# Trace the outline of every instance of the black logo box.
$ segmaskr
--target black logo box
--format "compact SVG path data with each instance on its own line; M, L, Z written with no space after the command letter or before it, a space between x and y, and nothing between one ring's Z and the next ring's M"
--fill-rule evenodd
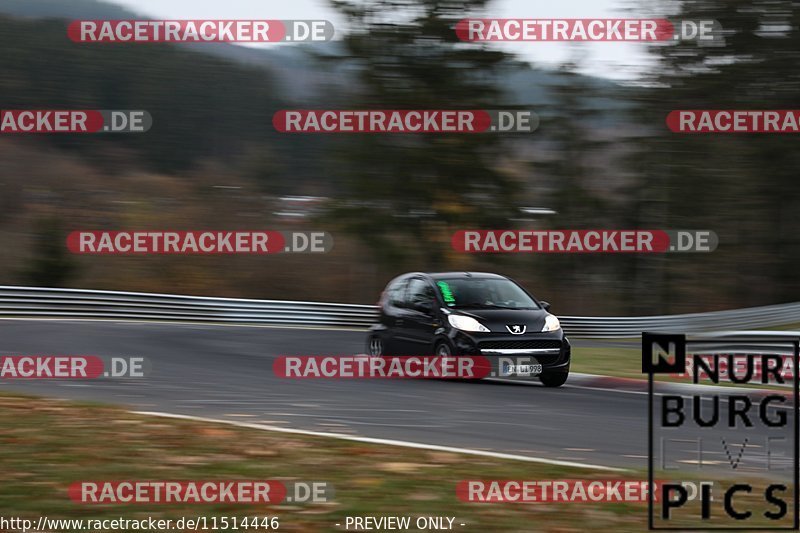
M685 334L665 334L642 332L642 371L648 374L648 479L649 487L654 487L653 442L654 431L653 420L654 374L661 373L675 374L684 372L686 368L687 343L698 342L707 345L716 343L730 346L731 340L704 339L696 341L687 341ZM756 527L685 527L654 527L654 492L648 489L648 529L670 531L723 531L774 530L797 531L800 527L800 495L797 490L800 485L800 443L798 441L798 416L800 412L800 383L798 373L800 373L800 337L793 339L759 339L759 344L778 346L791 346L793 350L793 410L794 420L793 435L794 439L793 498L794 509L793 518L794 526L767 527L760 525ZM661 357L653 361L654 345L663 353L674 355L674 362ZM758 355L746 353L747 358Z

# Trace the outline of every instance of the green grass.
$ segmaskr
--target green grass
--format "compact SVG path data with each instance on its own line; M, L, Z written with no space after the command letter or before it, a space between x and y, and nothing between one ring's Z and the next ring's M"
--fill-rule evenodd
M549 531L562 533L592 531L639 532L646 529L647 506L642 503L573 503L483 504L460 502L454 490L460 480L483 479L547 480L552 479L646 479L644 472L620 474L433 451L361 443L182 420L140 416L112 407L0 394L0 516L27 518L36 521L41 514L50 518L131 519L178 519L182 517L278 516L282 531L332 531L349 516L455 516L456 531ZM72 502L66 494L69 484L80 481L119 480L214 480L328 481L335 487L334 501L320 504L238 505L85 505Z
M579 347L572 346L572 355L571 371L575 372L632 378L637 379L646 379L646 375L641 373L641 350L629 348Z
M582 531L582 524L590 522L604 529L618 531L640 531L645 527L646 507L642 504L581 504L565 514L563 504L478 504L461 502L454 493L457 482L468 479L503 479L620 478L624 476L602 472L449 453L359 443L180 420L140 416L110 407L0 394L0 516L37 519L41 514L53 518L173 518L203 516L279 516L282 531L330 531L348 515L456 516L456 523L466 523L465 531L528 531L532 520L553 531ZM238 505L84 505L72 502L67 495L67 486L76 481L143 480L275 479L285 481L328 481L334 486L336 501L322 504ZM631 473L631 479L644 479L642 473Z

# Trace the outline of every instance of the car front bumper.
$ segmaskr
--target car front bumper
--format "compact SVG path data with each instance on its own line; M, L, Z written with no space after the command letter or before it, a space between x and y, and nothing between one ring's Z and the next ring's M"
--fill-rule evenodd
M571 361L571 345L561 329L553 332L529 333L521 335L516 335L496 333L475 333L452 330L449 336L457 354L475 356L480 355L485 357L491 361L493 369L497 370L501 361L506 363L519 360L520 364L526 364L532 361L541 364L543 373L562 372L568 372Z

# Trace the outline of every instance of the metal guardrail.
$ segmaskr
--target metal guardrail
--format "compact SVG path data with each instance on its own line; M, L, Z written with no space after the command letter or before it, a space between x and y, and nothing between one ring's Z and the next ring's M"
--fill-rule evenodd
M0 286L0 317L37 318L144 320L187 322L217 322L237 324L264 324L310 326L330 326L366 328L376 321L376 306L366 305L270 300L238 299L114 291L6 286ZM715 312L657 316L629 317L595 317L559 316L566 333L575 337L598 338L614 338L637 337L644 331L673 331L685 333L697 333L718 330L741 330L800 323L800 302L794 303Z
M0 286L0 317L66 318L83 319L156 320L183 322L216 322L254 324L306 325L366 327L375 321L375 306L293 301L237 299L113 291Z

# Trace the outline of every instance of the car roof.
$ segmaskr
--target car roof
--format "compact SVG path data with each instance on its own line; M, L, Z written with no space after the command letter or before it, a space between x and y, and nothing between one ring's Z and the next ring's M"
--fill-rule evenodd
M417 273L409 273L409 275L420 275L429 277L434 280L451 279L507 279L506 277L498 274L483 272L481 272L451 271L453 272L447 272L425 273L421 272Z

